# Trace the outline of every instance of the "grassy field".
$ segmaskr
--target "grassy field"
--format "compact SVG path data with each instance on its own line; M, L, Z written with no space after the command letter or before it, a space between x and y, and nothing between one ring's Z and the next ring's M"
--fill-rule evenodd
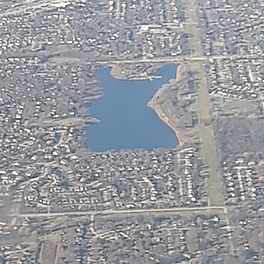
M253 101L243 100L234 100L224 103L223 108L223 113L226 114L236 114L252 112L256 112L258 107L258 106L257 102Z
M218 165L215 140L213 133L213 129L212 126L206 126L200 125L200 136L203 146L201 151L204 158L208 166L209 171L208 186L208 191L209 201L210 205L215 206L219 206L223 205L224 201L221 189L221 184L220 175L218 175L217 166Z
M197 110L199 121L199 126L197 132L198 133L202 143L201 153L208 167L209 172L208 185L208 191L209 201L210 205L215 206L219 206L223 205L223 197L221 189L221 182L219 174L218 176L217 163L217 154L214 133L212 126L205 126L202 122L206 120L210 120L210 107L211 105L206 74L205 64L205 60L199 60L193 61L190 65L191 69L197 74L198 98L195 107L196 112ZM198 23L197 10L197 5L196 0L185 0L188 19L185 25L186 31L191 33L192 37L192 41L191 45L192 49L192 57L203 57L203 51L200 36L200 31Z

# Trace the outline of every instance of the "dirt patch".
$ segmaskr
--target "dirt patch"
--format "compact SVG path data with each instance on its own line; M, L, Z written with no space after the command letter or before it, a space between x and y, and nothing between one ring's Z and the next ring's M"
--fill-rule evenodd
M46 264L55 263L56 254L57 248L57 244L54 243L50 241L45 241L42 245L42 264Z
M120 66L116 65L111 65L112 69L111 70L111 75L116 79L120 79L120 80L125 78L124 74L123 74L121 69Z

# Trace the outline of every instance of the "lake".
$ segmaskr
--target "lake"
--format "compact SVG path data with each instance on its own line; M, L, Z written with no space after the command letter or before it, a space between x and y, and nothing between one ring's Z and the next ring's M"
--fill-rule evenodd
M148 107L147 104L162 85L169 82L170 79L176 79L176 64L163 65L155 74L162 77L151 80L118 80L111 76L111 68L100 68L97 72L99 76L100 82L104 92L103 96L98 100L92 103L91 110L91 115L100 120L100 123L88 126L87 135L87 146L91 151L100 152L111 150L130 149L144 149L149 150L157 148L162 148L171 149L176 147L177 143L177 139L173 130L160 120L155 111Z

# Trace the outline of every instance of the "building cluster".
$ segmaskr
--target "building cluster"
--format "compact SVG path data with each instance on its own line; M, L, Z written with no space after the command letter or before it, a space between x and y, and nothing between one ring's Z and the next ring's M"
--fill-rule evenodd
M264 107L263 82L264 78L263 57L263 5L261 1L236 0L220 1L197 0L187 15L185 5L193 1L181 0L133 0L49 1L18 1L13 0L0 3L0 231L0 264L47 263L69 264L102 263L264 263L263 226L264 209L263 204L263 113ZM153 71L165 62L183 59L190 60L182 65L205 63L206 74L212 105L213 119L197 120L196 98L207 101L207 92L198 85L207 85L201 74L187 70L181 77L163 86L165 97L155 98L179 127L179 135L188 135L188 139L206 129L211 123L214 127L219 161L219 177L221 177L224 202L215 206L209 205L207 192L209 171L201 157L199 138L184 142L174 150L126 150L95 153L87 149L87 126L99 121L91 116L91 103L102 95L97 74L98 68L111 65L122 66L121 73L126 77L152 77ZM195 27L200 28L204 54L192 58L190 44L194 36L190 33ZM200 23L193 23L189 16L195 14L196 6L199 14ZM231 106L239 108L237 115L226 116Z
M214 123L219 162L219 172L223 180L223 192L225 196L226 204L240 206L248 204L254 205L257 208L262 206L263 202L263 170L264 166L263 159L263 135L262 130L264 122L262 118L256 117L249 118L245 116L240 115L238 116L223 116L216 119Z
M221 97L225 100L236 99L244 99L248 101L254 101L257 108L259 108L259 112L263 115L263 86L264 72L262 55L264 51L264 47L262 42L263 36L263 26L264 16L262 10L264 4L260 1L208 1L200 0L200 14L201 20L204 30L203 41L204 53L209 59L207 73L209 81L210 94L214 97ZM222 107L216 104L215 110L222 110Z
M67 65L56 65L43 62L40 58L24 57L18 57L14 58L6 58L1 65L2 71L0 93L0 119L1 129L0 133L1 165L0 175L1 181L1 191L5 196L11 191L28 182L38 179L44 175L48 164L53 167L55 163L64 164L64 156L71 156L81 146L85 140L85 127L88 122L93 122L93 118L89 117L89 105L92 100L99 96L100 92L94 76L91 72L95 72L94 68L89 66Z
M134 263L170 263L174 262L197 263L263 263L263 224L264 210L257 209L253 206L230 208L227 216L223 211L207 212L203 211L197 212L158 212L134 214L128 213L99 215L68 216L64 215L52 216L29 216L11 226L2 221L0 225L1 238L0 251L0 263L52 263L55 258L58 264L111 263L115 262ZM16 238L18 233L22 239Z
M254 205L248 205L244 204L244 205L232 208L229 212L229 222L232 227L232 244L236 258L237 263L262 263L263 261L264 249L263 251L264 246L262 238L263 237L264 219L264 211Z
M188 36L180 30L184 18L184 8L180 1L170 1L172 6L166 5L165 10L163 3L156 1L147 1L143 6L137 1L126 1L122 3L118 1L102 2L101 4L81 1L75 1L59 7L54 6L51 10L44 6L40 9L32 3L32 11L23 13L23 8L26 3L17 8L17 12L10 12L6 11L1 18L0 27L0 52L4 55L25 52L33 53L38 52L42 54L51 54L64 53L71 57L80 58L80 51L89 61L114 59L121 60L128 59L160 57L181 55L189 53L187 46L188 40ZM21 11L23 15L19 14Z
M254 56L259 56L263 54L264 48L260 37L263 35L263 27L262 27L264 16L262 11L263 7L263 3L260 1L235 0L229 1L213 1L199 0L200 16L203 29L205 30L203 42L204 49L207 56L214 55L238 55L247 57Z
M67 154L56 161L57 155L51 157L45 167L42 167L42 172L34 177L23 181L17 188L16 194L19 199L22 199L26 211L60 212L72 210L73 211L85 211L123 209L158 208L188 206L199 206L207 204L207 194L205 186L206 176L201 172L206 170L201 160L196 156L193 147L179 151L177 161L175 151L168 151L156 150L151 152L143 151L129 151L98 153L99 154L91 153L84 156L76 154Z
M89 114L90 102L102 95L96 76L96 65L86 62L103 59L107 61L113 59L121 60L143 56L143 50L148 50L147 53L159 57L172 54L166 52L173 51L172 44L176 50L174 55L181 55L183 50L179 44L186 37L177 32L184 18L184 8L181 1L169 1L170 5L157 4L149 0L141 8L140 17L136 11L138 5L138 1L127 1L121 5L119 1L92 3L77 1L49 9L45 5L34 3L29 5L23 1L19 4L14 1L11 5L2 4L3 13L1 18L0 29L1 38L0 43L1 57L0 74L1 81L0 92L0 147L1 153L0 186L1 192L5 197L14 192L16 199L25 201L25 205L39 204L46 210L47 205L51 211L54 206L75 207L75 205L100 203L103 207L109 207L108 196L112 198L111 203L117 200L117 207L122 206L122 202L114 198L116 191L101 188L96 199L92 197L98 189L85 183L75 186L76 181L95 172L76 169L83 158L81 148L84 144L86 123L97 122ZM76 201L68 195L62 194L65 190L82 194ZM163 173L174 174L172 178L178 177L172 170L171 165L162 166L167 167L160 169ZM141 193L134 196L146 200L149 194ZM151 184L146 181L138 184L140 189ZM162 23L167 23L163 32ZM59 192L60 201L55 200ZM91 198L85 195L89 190ZM96 181L96 176L92 176L92 181ZM24 12L24 6L28 12ZM117 168L117 172L123 171ZM145 170L140 168L140 172Z
M56 257L57 263L111 263L115 262L122 263L148 263L195 262L209 262L215 259L230 263L234 257L232 250L232 243L230 239L230 231L224 215L220 213L206 213L202 212L195 214L186 212L187 213L171 213L134 214L95 216L55 217L45 218L29 217L14 230L9 227L9 235L19 232L23 237L23 241L16 240L11 247L8 243L0 247L0 256L8 263L21 263L40 262L47 263ZM33 242L37 238L43 237L44 241Z
M219 95L225 98L241 99L256 100L263 101L263 82L262 82L264 75L263 60L259 58L252 59L242 58L236 59L229 58L220 60L216 59L212 59L209 68L210 76L210 91L211 95Z
M98 218L94 227L97 237L95 237L97 247L88 255L89 260L93 263L99 262L106 263L126 261L128 263L141 263L145 262L152 263L176 263L209 262L212 258L228 262L232 259L232 254L230 254L230 243L227 228L227 224L221 214L210 214L206 215L202 213L193 215L176 213L172 215L164 213L163 215L153 214L133 216L131 215L111 217Z
M264 164L263 153L244 153L243 155L231 156L227 156L226 160L222 162L222 166L224 182L225 186L226 198L226 203L229 204L235 205L248 202L254 204L258 207L262 206L261 202L264 198L263 193L263 181L262 174L264 170Z
M25 211L41 211L46 212L70 210L99 210L119 208L145 208L201 205L206 204L205 177L201 175L202 165L195 148L187 148L187 155L182 148L177 161L175 151L152 151L118 152L102 154L89 153L84 147L86 134L85 130L87 123L96 122L89 114L89 108L92 101L102 95L96 76L96 66L73 63L69 64L57 64L47 61L47 57L27 56L3 58L1 81L1 87L0 118L2 130L0 131L1 167L0 172L1 192L5 197L12 193Z
M179 189L180 197L186 199L188 203L192 203L197 201L197 199L201 201L205 206L207 203L207 197L206 193L207 193L205 186L206 186L205 182L208 175L208 170L200 160L199 163L197 163L195 155L197 155L197 150L191 146L190 148L186 148L181 150L177 153L177 159L180 166L180 172L183 177L179 178Z

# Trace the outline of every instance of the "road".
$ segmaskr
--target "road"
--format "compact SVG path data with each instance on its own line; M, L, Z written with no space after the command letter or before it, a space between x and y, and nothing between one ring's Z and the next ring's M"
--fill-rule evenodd
M240 60L246 59L251 60L258 59L258 57L254 55L241 56L239 55L213 55L205 56L202 52L198 52L201 54L193 54L189 55L175 56L155 58L143 58L145 57L134 59L117 59L119 58L111 59L112 58L99 60L98 59L92 60L87 53L78 50L73 48L71 49L68 48L66 49L59 46L56 50L50 51L48 50L42 51L14 52L7 52L2 54L1 57L3 59L13 58L34 57L41 57L46 58L50 61L56 61L56 63L60 64L60 57L69 60L73 59L77 63L83 61L87 63L91 63L101 65L106 65L142 63L180 63L183 61L192 62L196 62L201 64L206 62L210 60L219 60L228 59L233 60L242 59ZM193 40L196 47L198 46L197 42ZM62 59L61 64L66 63Z
M126 214L134 214L155 213L165 213L172 212L170 213L183 212L191 212L206 211L219 210L224 212L225 208L226 207L220 206L209 206L205 207L175 207L171 208L143 209L132 209L116 210L112 209L106 210L92 211L83 211L61 212L39 213L23 213L17 214L14 216L19 217L53 217L64 216L85 215L106 215L115 214L119 215Z

